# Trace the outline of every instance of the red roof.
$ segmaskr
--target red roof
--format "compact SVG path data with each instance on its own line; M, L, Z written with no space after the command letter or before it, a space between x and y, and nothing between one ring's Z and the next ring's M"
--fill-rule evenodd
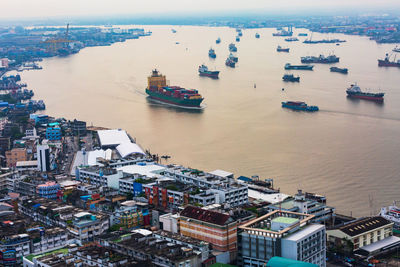
M180 215L186 217L214 224L221 225L225 225L230 217L228 214L225 214L213 211L207 210L192 206L188 206L182 211Z

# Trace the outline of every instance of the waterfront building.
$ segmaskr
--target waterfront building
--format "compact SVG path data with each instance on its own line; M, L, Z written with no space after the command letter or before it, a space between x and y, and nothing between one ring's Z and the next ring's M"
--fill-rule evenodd
M213 249L225 252L225 251L236 252L237 248L237 221L233 220L229 214L225 214L192 206L187 206L180 214L180 232L182 235L205 241L212 245Z
M111 130L98 130L97 133L101 148L105 149L110 148L115 148L119 145L123 143L128 143L132 142L125 130L119 129L115 129Z
M51 170L50 167L50 150L48 145L46 144L42 145L37 145L37 158L38 170L42 172L47 172Z
M239 226L238 241L238 264L241 266L265 266L272 257L277 256L299 261L303 261L315 264L322 267L326 266L326 258L325 226L318 224L311 224L313 215L277 210L269 213Z
M74 120L69 122L69 126L73 134L73 135L78 136L86 136L87 132L86 123L85 121L81 121L74 119Z
M364 247L375 243L382 240L387 239L393 235L393 222L390 221L380 216L369 217L361 218L327 230L327 240L330 246L334 247L340 245L345 246L349 244L348 250L355 251Z
M61 140L62 134L61 128L57 126L53 127L47 127L46 130L46 135L45 133L46 139L47 139L51 141Z
M27 152L26 148L13 148L12 150L6 151L5 156L6 156L7 166L10 167L15 167L17 162L20 161L26 161L27 159Z

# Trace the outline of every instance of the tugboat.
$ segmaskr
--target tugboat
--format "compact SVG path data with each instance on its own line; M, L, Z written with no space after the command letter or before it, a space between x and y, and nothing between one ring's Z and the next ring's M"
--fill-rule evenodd
M257 33L255 34L255 38L258 38L256 39L260 38L260 34L258 33Z
M335 63L339 62L339 57L338 57L334 55L330 55L327 57L326 57L323 55L319 55L318 57L312 56L301 57L301 63L317 63L328 64Z
M346 91L348 97L376 101L383 101L384 99L384 93L376 93L362 92L360 88L357 84L352 84Z
M225 65L230 67L235 68L235 64L236 64L233 60L228 57L225 62Z
M278 45L277 50L277 52L289 52L290 48L282 48L282 47Z
M229 44L229 51L232 52L237 52L237 48L234 43L230 43L232 44Z
M216 44L218 44L222 41L221 40L219 36L217 40L216 39Z
M332 72L336 72L344 74L348 74L348 70L347 68L331 67L330 70Z
M319 111L319 110L318 106L308 106L305 102L295 101L288 101L286 102L282 102L282 107L284 108L288 108L294 110L312 112Z
M217 79L219 74L219 71L211 71L207 69L209 68L205 65L203 63L200 67L199 65L198 71L200 76L204 76L213 78Z
M379 215L390 221L394 223L394 228L399 229L400 229L400 208L396 205L396 201L394 201L392 206L386 207L381 208L380 214Z
M149 96L149 98L155 101L178 107L184 108L195 109L201 109L200 105L204 98L199 94L197 90L193 89L188 89L182 88L178 86L167 86L166 76L160 74L157 70L153 70L152 75L148 77L148 86L145 91Z
M216 58L216 55L214 49L210 48L208 54L210 58Z
M289 42L298 41L300 40L296 37L288 37L290 38L285 38L285 41Z
M238 57L234 56L231 52L228 57L228 58L236 63L238 62Z
M390 55L388 54L387 53L384 60L378 59L378 66L383 67L400 67L400 60L395 61L395 58L394 61L391 61L390 59Z
M283 78L282 76L283 81L288 82L298 82L300 81L300 77L298 76L296 77L292 74L284 74Z
M312 65L291 65L290 63L286 63L288 64L285 64L284 69L287 70L310 70L312 71L314 66Z

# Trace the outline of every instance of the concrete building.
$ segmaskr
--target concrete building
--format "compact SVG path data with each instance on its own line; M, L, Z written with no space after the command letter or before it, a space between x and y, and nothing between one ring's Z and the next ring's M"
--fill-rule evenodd
M327 230L327 238L329 245L333 246L342 245L346 245L345 242L351 244L352 248L349 248L354 251L384 239L388 238L393 235L393 223L385 218L378 216L368 217L359 219L345 224L332 229Z
M47 127L46 130L46 139L51 141L60 140L61 140L62 134L61 128L57 126L53 127Z
M68 242L68 235L66 230L58 227L46 229L42 227L36 228L27 230L27 234L29 235L31 241L30 248L30 253L33 254L43 253L49 251L61 248L66 246Z
M108 230L109 226L109 222L108 217L103 215L97 214L96 215L88 212L83 211L78 213L74 214L72 223L68 223L68 227L67 228L72 235L77 239L78 243L82 244L88 242L94 241L94 237L102 234Z
M36 189L37 196L39 197L51 199L56 199L57 197L57 193L61 188L60 184L57 183L53 181L48 181L48 182L38 185Z
M44 172L50 171L50 150L48 145L37 145L37 159L38 169L39 171Z
M225 214L192 206L187 206L180 214L180 232L182 235L205 241L211 244L214 249L220 251L237 251L237 222L231 218L228 214Z
M313 216L305 214L283 211L274 211L239 226L238 243L239 241L238 258L238 265L243 266L265 266L272 257L279 256L298 261L303 261L315 264L324 267L326 264L326 256L325 225L311 224Z
M73 135L80 136L86 136L87 132L86 123L85 121L80 121L75 119L75 120L69 122L69 126L73 134Z
M26 148L13 148L12 150L6 151L5 155L6 157L7 166L10 167L16 167L16 163L19 161L26 161L27 159L27 152Z

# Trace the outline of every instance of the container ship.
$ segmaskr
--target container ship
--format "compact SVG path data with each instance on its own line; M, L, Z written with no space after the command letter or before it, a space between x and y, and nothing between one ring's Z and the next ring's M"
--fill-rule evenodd
M284 108L288 108L294 110L303 111L314 112L319 110L318 106L308 106L305 102L295 101L288 101L286 102L282 102L282 107Z
M220 71L211 71L207 69L209 68L205 65L203 63L200 67L199 65L198 71L200 76L204 76L208 77L215 78L217 79Z
M391 61L390 58L389 54L386 54L385 59L381 60L383 59L378 59L378 66L383 67L400 67L400 60L394 61L396 60Z
M292 36L293 34L292 27L290 26L289 25L288 30L282 30L278 32L271 34L274 36Z
M348 70L347 68L331 67L330 70L332 72L336 72L344 74L348 74Z
M290 48L284 48L278 45L277 50L277 52L289 52Z
M214 49L210 48L208 54L210 58L216 58L216 54Z
M300 77L298 76L296 77L292 74L285 74L282 78L283 81L292 82L298 82L300 81Z
M160 74L157 70L153 70L152 75L148 77L148 87L146 88L146 92L149 96L150 99L163 103L183 108L199 109L201 104L204 98L199 94L197 90L193 89L188 89L182 88L178 86L167 86L166 76Z
M338 57L334 55L330 55L326 57L323 55L319 55L318 57L314 56L311 56L301 57L301 62L304 63L317 63L328 64L335 63L339 62L339 57Z
M346 92L349 97L362 99L376 101L383 101L384 99L384 93L376 93L362 92L360 88L357 84L352 84L346 91Z
M285 67L285 70L313 70L314 65L291 65L290 63L286 63L288 64L285 64L284 69Z

